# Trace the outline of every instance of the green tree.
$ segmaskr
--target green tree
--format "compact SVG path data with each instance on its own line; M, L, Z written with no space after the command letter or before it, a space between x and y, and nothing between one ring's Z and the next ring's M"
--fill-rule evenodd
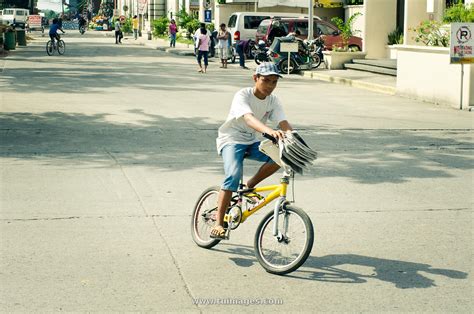
M157 37L162 35L166 33L168 29L169 22L170 22L168 18L165 16L164 16L157 19L153 20L152 25L153 32L153 36Z
M474 22L474 6L473 4L467 5L465 5L461 3L458 3L446 9L445 12L443 19L443 22L447 23L466 22L470 22L470 23Z
M200 24L199 20L194 16L187 13L183 7L176 15L178 18L178 26L179 26L187 30L188 36L188 38L191 38L192 34L199 28Z
M342 43L343 46L345 50L348 50L348 44L350 37L359 32L361 31L359 30L353 30L353 23L356 21L354 20L363 14L359 12L358 12L349 17L349 18L345 23L341 18L337 17L333 17L331 20L339 29L341 33Z

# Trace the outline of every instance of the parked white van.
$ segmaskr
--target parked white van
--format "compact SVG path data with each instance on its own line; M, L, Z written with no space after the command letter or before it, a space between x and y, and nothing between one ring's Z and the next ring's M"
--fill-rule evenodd
M27 9L13 8L5 8L7 9L3 9L2 20L3 20L3 24L14 24L16 28L17 27L25 28L26 21L29 14L29 10Z
M227 26L233 40L231 41L234 43L239 40L244 40L251 39L255 40L257 30L259 25L262 20L277 17L305 17L305 14L297 13L271 12L235 12L230 16L229 21Z

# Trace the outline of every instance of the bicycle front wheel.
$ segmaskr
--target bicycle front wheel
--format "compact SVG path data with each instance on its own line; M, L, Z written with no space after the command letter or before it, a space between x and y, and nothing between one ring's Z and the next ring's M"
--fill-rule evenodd
M57 44L58 44L57 46L58 52L61 56L62 55L65 53L66 45L65 47L65 42L63 40L59 40Z
M285 205L280 211L278 217L278 229L281 236L273 236L274 219L274 215L273 211L266 215L258 227L256 232L254 244L256 257L260 264L267 272L280 275L289 273L299 268L306 260L311 252L314 239L313 225L308 215L300 208L289 205Z
M205 190L197 200L192 216L191 226L192 238L197 245L204 248L211 248L219 243L219 239L210 238L210 233L215 224L217 215L217 208L218 196L220 189L218 186L214 186Z
M46 45L46 51L49 56L51 56L53 53L53 42L50 40L49 40Z

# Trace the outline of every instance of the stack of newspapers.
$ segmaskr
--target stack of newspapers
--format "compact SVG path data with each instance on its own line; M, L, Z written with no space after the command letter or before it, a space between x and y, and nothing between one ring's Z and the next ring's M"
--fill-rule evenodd
M266 140L262 141L259 147L260 150L274 160L276 163L285 168L290 168L295 172L301 174L311 166L317 158L317 152L310 148L302 138L296 131L286 132L284 139L279 141L277 145L270 140Z

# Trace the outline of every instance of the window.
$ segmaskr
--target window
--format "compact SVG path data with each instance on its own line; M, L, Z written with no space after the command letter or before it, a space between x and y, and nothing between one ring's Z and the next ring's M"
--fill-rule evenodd
M228 26L230 28L234 28L236 25L237 16L236 15L232 15L229 19Z
M12 10L4 10L3 14L6 15L13 15L14 13L14 11Z
M266 34L268 30L270 24L270 20L263 20L260 24L257 30L257 33L262 34Z
M302 36L307 36L308 32L308 23L306 22L295 22L295 26L294 31L296 32L298 29Z
M335 31L338 29L334 29L326 25L321 23L317 23L315 30L315 32L318 36L321 35L330 35Z
M262 20L270 18L269 16L245 16L244 19L244 28L247 29L258 29L259 25Z

